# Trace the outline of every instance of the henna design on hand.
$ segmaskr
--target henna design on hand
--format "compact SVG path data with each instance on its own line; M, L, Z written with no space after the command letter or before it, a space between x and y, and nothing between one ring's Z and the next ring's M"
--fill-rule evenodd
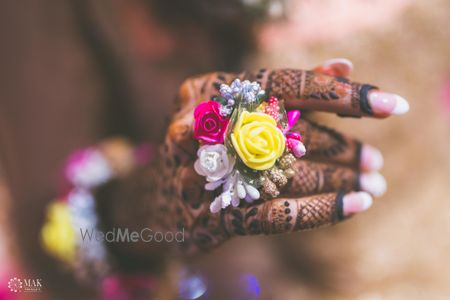
M180 105L169 127L158 157L153 164L108 187L110 191L100 196L100 209L104 210L102 219L105 226L122 226L131 228L148 227L155 230L174 231L184 229L185 241L175 248L186 256L213 249L234 235L271 234L316 228L334 223L342 219L342 193L336 193L339 189L350 190L358 188L357 164L359 160L360 143L327 128L302 119L297 126L304 136L304 142L309 152L305 159L296 163L297 175L284 191L284 196L295 194L295 198L285 198L246 204L238 208L230 208L215 214L210 213L209 206L217 193L204 190L204 178L198 175L193 169L198 143L192 136L193 109L201 101L206 101L217 94L221 83L230 83L234 78L257 80L268 93L286 100L287 104L306 109L315 109L359 116L366 114L358 103L360 84L352 83L345 79L302 70L270 70L262 69L257 72L246 72L238 74L222 73L212 73L188 79L182 84L179 94ZM138 245L131 250L132 255L151 256L157 251L165 254L168 245ZM322 163L314 163L306 160L316 160Z
M372 112L367 100L367 95L370 90L375 88L374 86L352 82L343 77L334 77L319 72L289 69L266 71L266 76L258 72L259 81L269 94L274 95L287 101L287 106L295 106L306 109L333 111L341 115L355 116L372 115Z
M293 129L302 133L302 140L308 150L305 157L309 159L321 162L325 162L338 164L350 167L355 169L359 168L361 149L361 143L357 140L347 137L338 132L333 129L318 124L309 120L301 119L297 123Z
M297 160L294 166L295 174L291 180L284 188L282 194L286 196L295 196L299 197L311 195L331 192L339 190L348 191L355 190L359 190L359 176L358 172L348 168L330 164L317 163L305 160Z
M375 86L353 82L343 77L336 77L312 71L289 69L272 70L262 69L256 72L244 72L239 74L223 73L211 73L189 79L182 85L180 94L183 104L194 104L200 101L205 101L218 92L219 88L222 83L230 83L234 78L247 79L253 81L257 81L268 94L276 96L287 101L287 106L294 106L301 109L308 109L334 112L343 115L356 116L371 115L370 106L367 102L367 94Z
M268 234L278 234L295 231L311 229L333 224L343 219L342 210L342 199L343 193L331 193L327 194L322 194L309 197L292 199L293 198L282 198L269 201L253 206L241 208L234 208L224 213L225 226L227 233L231 236L239 235Z

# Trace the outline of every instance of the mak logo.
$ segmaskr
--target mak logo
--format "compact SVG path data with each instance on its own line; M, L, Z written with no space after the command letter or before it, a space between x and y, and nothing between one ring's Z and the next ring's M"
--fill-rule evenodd
M20 292L41 292L42 290L42 280L40 279L22 279L15 277L10 279L8 283L8 287L10 291L15 293Z
M9 288L11 292L15 292L16 293L22 290L23 285L21 280L15 277L11 279L10 279L8 283L8 288Z

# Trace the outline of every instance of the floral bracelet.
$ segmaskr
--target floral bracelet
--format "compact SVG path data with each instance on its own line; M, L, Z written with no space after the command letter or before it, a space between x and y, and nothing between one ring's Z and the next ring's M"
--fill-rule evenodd
M116 177L123 177L135 167L149 161L151 157L151 148L147 145L134 148L127 142L121 139L110 139L95 146L73 152L69 157L64 167L64 183L60 197L50 203L47 209L47 219L41 230L41 239L43 247L48 253L57 258L74 271L77 278L83 282L94 283L103 280L111 271L110 260L104 243L96 241L84 241L80 229L88 229L97 230L99 223L96 210L96 203L94 198L93 189Z
M205 190L213 191L222 186L222 191L213 201L210 206L210 211L215 213L231 205L236 208L242 200L251 203L259 199L270 199L278 196L282 188L294 174L293 164L296 160L304 155L306 150L299 132L291 131L300 116L300 111L296 110L286 112L284 108L284 101L272 96L268 96L258 83L236 79L230 85L222 84L220 88L220 95L215 96L209 101L201 103L194 109L194 118L193 135L201 143L197 153L198 158L194 164L194 168L198 174L206 177Z

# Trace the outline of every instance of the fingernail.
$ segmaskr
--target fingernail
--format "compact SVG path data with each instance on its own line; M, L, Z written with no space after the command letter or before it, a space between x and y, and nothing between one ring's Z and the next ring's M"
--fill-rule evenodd
M376 171L381 169L383 165L384 161L383 157L380 151L377 149L369 145L366 144L362 146L361 155L361 160L360 164L361 170L366 171Z
M323 66L327 67L333 64L339 64L346 65L349 70L353 70L353 64L349 59L343 58L335 58L327 60L323 64Z
M363 190L377 197L381 196L386 192L387 186L385 178L379 173L377 172L372 172L370 173L363 173L360 177L360 182L361 190Z
M380 116L387 115L401 115L407 113L409 110L409 104L406 99L398 95L394 94L377 91L371 91L369 94L369 100L371 107L375 114L382 115Z
M343 213L346 217L347 216L351 214L361 212L366 210L371 207L371 206L373 202L372 198L368 193L364 192L354 192L348 194L343 197Z

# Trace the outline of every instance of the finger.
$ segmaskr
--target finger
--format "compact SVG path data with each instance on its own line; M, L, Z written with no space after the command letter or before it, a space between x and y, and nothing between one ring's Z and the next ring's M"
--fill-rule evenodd
M405 114L409 109L409 105L407 101L398 95L378 91L376 87L368 84L362 84L350 81L342 77L335 77L311 71L307 71L290 69L282 69L278 70L262 70L256 73L255 77L268 94L285 99L287 108L305 109L309 110L331 112L344 116L369 116L379 118L383 118L395 114Z
M379 197L385 193L387 186L386 182L383 176L377 172L362 173L350 168L332 164L319 163L300 159L296 161L293 167L294 171L294 175L282 189L282 197L301 197L325 193L341 191L347 192L352 190L357 191L365 191L375 196ZM214 198L212 193L205 190L205 183L204 178L196 173L192 165L185 165L178 168L174 178L179 184L180 188L172 192L176 192L186 207L190 208L194 211L199 209L204 203L208 203Z
M318 163L305 160L297 160L294 164L294 175L282 189L282 197L302 197L312 195L332 192L343 191L360 190L360 173L350 168L345 167L332 164ZM372 181L366 179L365 183L371 185Z
M282 196L289 197L300 197L318 194L341 191L361 190L369 193L377 197L382 196L385 192L387 188L386 180L379 172L361 173L350 168L329 164L319 163L303 160L297 160L294 165L294 170L295 174L282 189Z
M262 69L256 72L244 72L240 74L225 73L219 72L211 73L186 80L181 86L179 95L182 110L185 111L193 108L196 103L207 100L219 93L221 84L228 84L236 78L243 80L257 81L268 95L275 96L286 100L286 106L291 108L320 111L331 112L344 116L367 116L382 118L392 115L400 115L406 113L409 109L409 104L405 99L398 95L380 91L375 87L369 84L362 84L350 81L343 77L336 77L310 71L291 69L284 69L274 70Z
M306 154L304 158L310 160L337 164L363 171L375 171L380 169L383 164L383 156L379 150L367 144L362 144L358 140L346 136L340 133L335 130L304 119L300 119L295 126L294 129L302 134L302 141L306 148Z
M322 64L313 69L315 72L324 74L337 77L349 77L349 76L353 69L353 65L351 61L347 59L343 58L335 58L326 61Z
M372 204L372 197L368 194L364 192L353 192L348 194L340 193L333 193L323 194L300 198L282 198L243 208L233 208L223 213L223 223L226 230L229 235L276 234L317 228L328 225L334 224L354 214L368 209Z

